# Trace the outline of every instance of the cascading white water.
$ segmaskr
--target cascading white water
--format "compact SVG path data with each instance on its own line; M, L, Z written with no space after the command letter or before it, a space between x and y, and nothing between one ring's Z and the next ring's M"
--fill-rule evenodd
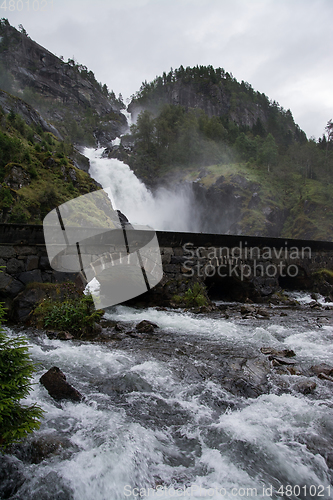
M25 479L11 499L108 500L147 498L241 499L245 497L305 499L310 498L331 499L330 472L322 455L329 452L332 440L332 411L331 382L318 379L316 393L306 396L291 389L300 377L286 374L284 381L286 390L280 395L273 378L271 391L256 398L243 398L228 392L218 378L213 378L205 371L221 346L234 354L233 360L237 363L237 357L256 352L265 344L280 349L294 349L298 360L305 366L331 361L333 352L332 347L333 329L330 325L315 329L306 321L302 324L302 311L298 321L280 324L278 315L268 324L241 324L228 320L177 311L139 310L118 306L106 314L108 318L132 328L143 318L155 322L162 332L160 349L153 348L158 339L137 339L134 349L126 340L119 346L119 340L109 343L50 340L44 335L29 334L30 352L35 363L39 363L33 393L26 399L29 404L37 401L46 412L41 429L34 434L38 439L47 438L61 443L60 449L38 464L14 458L12 462ZM82 403L55 402L39 382L39 377L54 364L66 372L67 378L86 398ZM285 489L291 484L291 495L278 493L281 486ZM321 447L323 451L319 455L315 446Z
M100 157L104 149L92 149L86 148L83 153L90 159L90 175L105 188L110 188L112 202L115 208L124 213L131 223L148 225L157 230L199 232L192 192L191 185L175 187L172 191L168 189L160 188L153 195L136 176L129 166L117 159L109 159Z

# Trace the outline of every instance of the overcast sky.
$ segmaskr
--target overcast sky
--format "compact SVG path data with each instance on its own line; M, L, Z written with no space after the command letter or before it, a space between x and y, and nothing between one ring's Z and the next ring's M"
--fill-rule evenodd
M0 17L7 17L13 26L23 24L30 37L58 56L62 55L66 60L73 57L94 72L98 81L105 83L117 94L122 93L124 100L139 89L143 80L150 81L158 75L180 66L210 65L223 68L239 80L248 81L254 89L265 93L270 99L278 101L285 109L291 109L295 120L309 137L321 137L328 119L333 118L333 0L52 0L40 0L7 0L7 10L0 8Z

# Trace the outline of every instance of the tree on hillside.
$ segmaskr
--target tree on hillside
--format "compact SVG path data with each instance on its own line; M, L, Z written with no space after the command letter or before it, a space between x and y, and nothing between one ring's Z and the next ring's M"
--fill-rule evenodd
M136 124L131 127L131 130L135 138L141 145L145 151L149 152L152 148L154 136L154 120L151 113L145 110L139 114Z
M327 142L329 142L333 143L333 122L331 118L327 123L326 128L325 126L325 131L327 135Z
M267 171L270 172L270 170L271 166L276 165L278 158L278 148L276 144L275 140L272 134L270 132L266 138L262 146L262 148L259 154L262 163L267 165Z

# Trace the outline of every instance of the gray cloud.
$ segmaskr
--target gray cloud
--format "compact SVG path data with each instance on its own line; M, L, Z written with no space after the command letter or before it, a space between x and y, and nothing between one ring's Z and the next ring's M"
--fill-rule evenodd
M296 121L309 137L313 135L317 138L321 135L328 120L333 117L333 96L331 90L333 78L331 24L333 16L333 3L329 0L232 0L88 0L53 0L53 11L39 12L16 11L3 13L13 25L23 24L31 37L50 50L66 59L73 56L95 73L97 79L127 98L136 91L144 80L149 80L173 67L201 64L223 67L238 79L248 81L254 89L265 93L270 99L278 101L285 109L290 108Z

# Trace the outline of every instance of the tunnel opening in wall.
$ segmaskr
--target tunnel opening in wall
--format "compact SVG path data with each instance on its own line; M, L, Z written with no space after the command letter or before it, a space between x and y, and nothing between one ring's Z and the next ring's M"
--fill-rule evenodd
M244 301L249 298L253 294L253 290L251 290L251 284L240 280L234 277L226 276L228 277L222 277L217 274L210 277L205 277L204 283L207 289L207 293L210 300L215 301L235 301L240 302Z

